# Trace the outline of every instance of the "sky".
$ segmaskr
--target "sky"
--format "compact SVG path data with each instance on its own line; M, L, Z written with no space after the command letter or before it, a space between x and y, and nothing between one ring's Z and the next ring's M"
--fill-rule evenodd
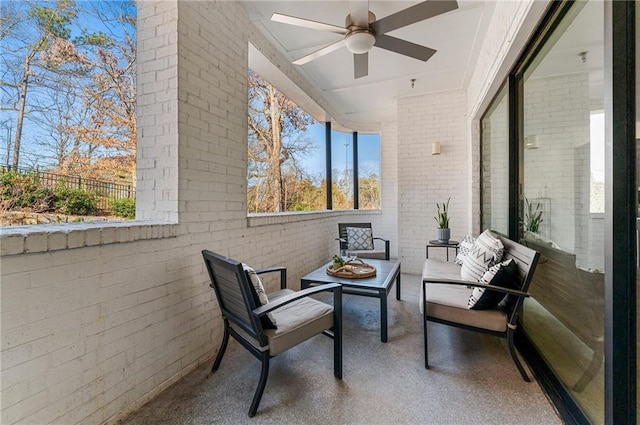
M380 176L380 134L358 134L358 151L359 173L361 177L372 172ZM325 146L325 126L321 123L316 123L309 127L307 135L313 142L315 146L313 154L301 160L304 168L311 175L315 177L320 176L324 178L326 173L325 160L326 153ZM336 169L340 172L345 171L345 165L350 169L352 166L353 157L352 148L352 133L339 132L334 130L332 133L332 169Z

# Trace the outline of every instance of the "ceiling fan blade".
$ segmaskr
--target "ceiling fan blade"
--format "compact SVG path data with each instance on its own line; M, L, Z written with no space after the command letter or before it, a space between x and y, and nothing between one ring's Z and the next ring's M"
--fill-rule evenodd
M454 10L458 8L457 0L427 0L376 21L371 24L371 27L377 35L381 35L399 28Z
M350 0L349 3L350 16L352 25L362 28L368 28L369 24L369 7L368 0Z
M293 64L299 65L303 65L315 59L325 55L334 51L346 45L346 40L342 39L334 43L322 48L294 61Z
M376 38L375 46L381 48L426 62L432 56L436 53L436 50L410 42L386 35L377 35Z
M274 13L271 18L272 21L306 28L328 32L331 32L344 35L348 33L348 30L345 28L333 25L301 18L291 16L277 13Z
M353 54L354 60L354 78L357 79L368 75L368 53L362 54Z

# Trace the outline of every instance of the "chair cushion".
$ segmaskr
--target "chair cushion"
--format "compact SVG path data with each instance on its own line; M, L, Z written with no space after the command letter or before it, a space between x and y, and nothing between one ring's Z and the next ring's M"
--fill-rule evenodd
M490 267L480 280L480 283L488 284L511 289L520 289L517 283L517 276L518 268L516 263L512 258L508 260ZM483 310L496 308L502 299L505 298L505 294L500 292L479 287L475 287L471 295L468 300L468 308L478 310Z
M348 245L349 249L358 250L370 250L374 249L373 239L372 232L371 228L351 227L346 228L347 233L347 237Z
M272 357L296 345L305 340L333 327L333 306L309 297L305 297L279 308L273 312L278 324L277 329L266 329L265 334L269 341L269 351ZM272 301L274 301L281 297L294 293L294 291L287 289L270 294Z
M244 263L242 265L252 285L253 291L253 296L255 301L261 305L265 305L269 303L269 299L264 289L264 287L260 278L253 268ZM269 313L265 316L261 317L262 326L266 329L269 328L277 328L276 319L272 313Z
M500 261L504 252L504 247L501 241L491 234L490 230L485 230L476 240L472 248L464 259L460 274L462 280L479 281L490 266Z
M441 304L433 303L427 301L427 313L429 317L467 325L478 328L500 332L506 332L507 328L507 315L503 312L497 309L483 310L472 310L465 308L459 308ZM429 293L430 289L426 291Z
M449 279L458 280L460 275L460 266L459 266L452 262L446 262L435 259L426 259L423 265L422 278L441 279ZM423 312L422 294L424 285L421 285L419 304L420 312Z

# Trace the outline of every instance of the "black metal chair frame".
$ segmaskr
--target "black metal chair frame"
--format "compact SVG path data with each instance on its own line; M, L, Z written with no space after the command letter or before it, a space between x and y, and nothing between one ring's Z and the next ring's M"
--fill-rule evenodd
M261 373L255 393L248 412L249 417L253 417L257 410L267 382L270 359L276 357L269 354L269 343L264 331L260 318L281 307L314 294L327 291L333 292L333 313L334 325L331 329L321 332L334 340L334 376L342 380L342 287L338 284L328 284L302 290L275 300L263 306L256 302L252 294L251 283L241 263L208 250L202 252L211 281L210 286L214 289L222 314L224 326L223 340L212 367L212 373L218 370L228 344L229 336L233 337L254 356L261 361ZM259 274L280 272L281 289L286 289L286 267L273 267L255 271ZM218 284L218 279L230 279L231 277L237 281L239 292L234 294L232 289L224 288ZM233 328L230 323L236 325L259 343L258 348ZM214 267L211 263L217 263L218 268ZM238 300L238 296L242 296L242 300ZM239 301L243 306L238 305Z
M355 227L372 229L371 223L338 223L339 233L339 237L335 239L340 242L340 250L347 250L348 246L347 227ZM385 260L390 260L390 244L389 240L378 237L373 237L373 240L379 240L384 242L385 246Z
M515 296L516 300L512 310L508 316L506 331L501 332L450 321L427 315L427 309L426 288L422 291L424 346L425 368L429 370L428 351L427 322L430 321L499 337L507 339L508 349L513 360L524 381L530 382L530 379L519 359L516 352L514 342L514 334L517 329L524 299L530 296L528 291L539 257L539 253L506 238L499 236L505 247L503 261L511 258L515 260L518 266L521 285L521 290L515 290L492 285L487 285L468 281L458 280L423 278L423 284L442 284L480 287Z

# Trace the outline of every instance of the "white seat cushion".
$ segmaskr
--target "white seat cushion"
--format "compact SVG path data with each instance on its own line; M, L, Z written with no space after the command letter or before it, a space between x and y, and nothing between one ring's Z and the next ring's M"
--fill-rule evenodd
M466 305L474 289L460 285L433 284L421 284L420 305L422 301L422 290L426 289L427 311L428 316L448 321L500 332L507 331L507 315L498 309L484 310L469 310ZM426 259L423 268L423 278L440 279L450 279L459 280L460 267L454 263L431 259ZM420 310L422 313L422 304Z
M265 333L269 340L269 353L274 356L298 344L303 341L316 335L323 331L333 327L333 306L323 302L318 301L312 298L307 297L295 301L282 307L277 309L273 313L278 324L277 329L265 329ZM268 295L272 302L284 296L295 293L295 291L284 289Z

